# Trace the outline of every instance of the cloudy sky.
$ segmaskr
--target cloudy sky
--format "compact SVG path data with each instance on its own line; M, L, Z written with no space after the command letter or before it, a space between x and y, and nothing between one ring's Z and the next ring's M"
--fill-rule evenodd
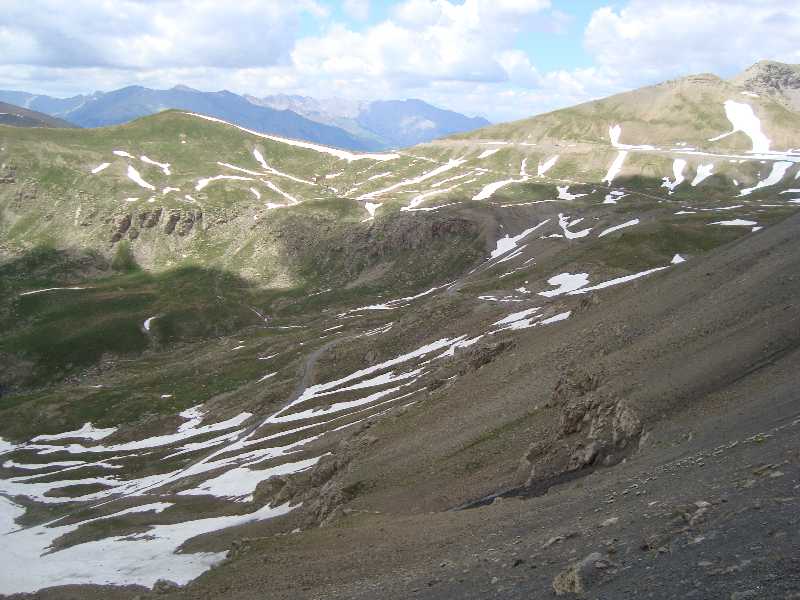
M64 96L137 84L156 88L182 84L208 91L223 89L260 96L281 93L360 99L421 98L438 105L500 121L521 117L693 72L713 72L727 77L764 58L800 63L800 2L794 0L321 0L69 0L0 0L0 88Z

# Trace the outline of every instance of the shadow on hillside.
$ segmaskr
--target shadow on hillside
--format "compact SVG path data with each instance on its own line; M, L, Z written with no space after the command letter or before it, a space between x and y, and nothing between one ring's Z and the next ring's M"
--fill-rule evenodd
M42 385L70 377L99 362L140 353L151 347L164 348L178 343L218 337L258 323L260 319L251 308L256 292L251 284L233 273L212 268L185 266L155 274L133 268L126 272L112 272L106 259L94 254L48 248L36 248L1 265L0 328L5 332L0 342L0 384L5 390ZM49 288L81 288L43 291Z

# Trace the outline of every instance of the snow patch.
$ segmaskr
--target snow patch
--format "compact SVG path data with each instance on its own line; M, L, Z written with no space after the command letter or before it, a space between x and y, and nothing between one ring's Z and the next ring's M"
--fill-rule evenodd
M611 184L621 171L626 158L629 152L625 150L621 150L616 157L610 166L607 173L602 181Z
M713 174L714 163L706 164L698 165L696 174L690 185L693 187L695 187Z
M147 189L155 191L155 186L149 183L143 179L137 169L136 169L131 165L128 166L127 174L128 178L141 187Z
M142 162L153 165L159 167L166 176L171 176L170 166L172 166L168 163L163 163L153 160L143 154L140 158Z
M782 180L787 171L794 163L786 161L782 161L773 163L771 171L767 178L759 182L753 187L740 190L740 196L746 196L759 189L777 184Z
M598 237L602 237L613 232L621 229L639 224L639 219L633 219L623 223L606 229L599 234Z
M674 181L667 177L663 177L663 182L661 187L665 187L672 193L676 187L680 185L685 179L683 172L687 164L687 161L683 159L675 159L673 163L673 169Z
M589 283L589 278L587 273L578 273L574 274L568 273L562 273L549 279L548 282L551 286L557 286L556 289L540 292L539 295L546 297L555 297L559 295L564 294L583 287Z
M388 161L400 158L400 155L395 153L367 153L361 154L324 146L307 142L296 140L265 134L236 125L217 118L195 113L187 112L186 114L210 121L221 123L253 135L292 146L315 151L321 153L325 153L348 162L363 160Z
M771 140L762 132L760 119L755 114L752 108L749 104L736 102L732 100L727 100L724 104L726 115L733 126L732 131L710 139L708 141L712 142L721 140L737 132L741 132L747 135L752 141L752 151L758 153L765 153L770 151Z

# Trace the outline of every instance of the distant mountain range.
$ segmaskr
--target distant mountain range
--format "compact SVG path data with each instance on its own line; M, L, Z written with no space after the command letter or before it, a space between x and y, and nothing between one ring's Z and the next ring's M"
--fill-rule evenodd
M205 92L179 85L167 90L158 90L137 86L130 86L110 92L59 98L16 91L0 91L0 100L64 120L77 126L90 128L121 124L168 109L181 109L217 117L254 130L352 150L368 151L410 146L437 138L486 126L490 123L482 118L471 118L455 112L438 108L419 100L385 101L362 103L338 99L319 100L309 97L280 95L261 98L238 95L227 91Z
M16 105L3 102L0 102L0 125L6 125L22 127L74 127L71 123L42 113L26 109Z
M262 98L246 97L252 103L280 110L290 110L312 120L341 128L360 138L373 140L383 148L407 147L450 135L474 130L491 124L486 119L479 117L468 117L456 112L438 108L420 100L398 100L367 102L355 102L336 98L322 99L293 95L275 95Z

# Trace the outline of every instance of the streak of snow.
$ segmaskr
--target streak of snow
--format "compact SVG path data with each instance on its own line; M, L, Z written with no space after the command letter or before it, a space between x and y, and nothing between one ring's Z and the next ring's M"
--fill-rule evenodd
M589 283L589 278L587 273L578 273L574 274L568 273L562 273L549 279L548 282L551 286L559 286L555 289L538 293L545 297L554 297L567 293L585 286Z
M324 146L307 142L270 135L244 128L214 117L188 112L187 114L207 120L224 124L236 128L252 135L293 146L335 156L335 157L349 162L361 160L390 161L401 157L395 153L367 153L361 154Z
M52 291L69 290L83 290L91 288L79 287L55 287L49 288L35 290L24 292L19 294L19 296L26 296L44 293Z
M525 230L516 236L511 237L507 234L496 242L496 248L490 253L490 259L494 259L499 257L516 248L519 241L520 241L539 228L549 222L549 218L532 227Z
M669 268L670 267L660 267L629 275L617 278L603 282L594 286L579 289L568 293L568 295L574 295L581 294L618 285L624 283L640 278L659 271Z
M771 171L767 178L757 183L754 187L742 189L739 196L746 196L759 189L777 184L782 180L787 170L795 163L789 162L774 162Z
M484 150L477 158L479 159L483 159L488 157L500 151L502 149L500 148L491 148L486 150Z
M425 201L427 198L435 196L441 194L447 193L454 190L458 185L447 188L434 190L422 193L414 197L409 203L408 208L415 208Z
M266 161L261 153L258 149L254 149L253 152L254 157L264 170L271 174L289 179L293 181L308 185L315 186L315 183L280 171L270 166ZM233 168L238 168L231 165L224 165ZM245 170L240 168L239 168L241 170Z
M446 163L438 167L419 176L401 181L388 187L364 194L356 198L359 200L370 200L389 192L400 188L418 184L459 166L466 162L466 159L451 159Z
M519 312L513 313L507 316L500 320L493 323L493 325L507 325L526 318L537 313L543 309L540 307L534 307Z
M694 187L698 185L713 174L714 163L710 163L708 164L704 164L698 165L696 174L695 178L691 181L691 186Z
M559 213L559 225L561 228L566 239L576 239L586 237L590 232L592 228L588 228L577 232L573 232L568 229L582 222L582 218L575 219L571 221L568 216L561 213Z
M558 161L559 155L555 155L544 162L539 164L537 168L537 176L541 177L545 175L556 163Z
M106 162L97 166L91 170L91 174L96 174L101 172L107 168L111 164L107 162Z
M91 422L86 422L80 429L56 434L39 435L35 437L30 441L37 442L52 441L64 439L85 439L97 441L104 439L117 431L117 427L109 428L97 428L93 426Z
M127 174L128 178L135 182L140 187L155 191L155 186L147 182L143 179L138 171L131 165L128 166Z
M158 166L162 171L164 175L169 176L171 175L170 167L170 163L163 163L155 161L144 155L139 158L142 162L156 166Z
M227 420L208 425L179 430L175 433L156 436L149 438L105 446L100 445L92 446L85 446L80 444L58 445L28 444L24 447L33 450L38 450L40 454L47 454L57 452L66 452L70 454L95 453L112 453L154 448L166 446L193 437L219 431L230 429L237 427L252 417L252 413L244 412Z
M708 141L712 142L720 140L738 132L746 134L752 140L752 151L758 153L769 153L771 142L762 131L760 119L755 114L750 104L740 103L728 99L724 104L726 115L733 126L732 131L710 139Z
M215 181L224 180L254 181L252 177L247 177L227 175L218 175L211 177L207 178L203 178L198 181L195 187L195 191L200 191L207 187L211 183Z
M572 201L576 199L588 195L586 194L573 194L569 193L569 185L565 186L557 186L558 195L558 199L561 200Z
M437 182L432 184L430 188L437 188L446 183L462 179L468 177L474 173L474 171L469 171L469 172L452 177Z
M683 159L675 159L673 162L673 169L674 181L667 177L663 177L663 182L661 187L666 187L671 194L676 187L680 185L685 179L683 172L687 164L687 161Z
M617 176L621 171L626 158L629 152L625 150L620 150L618 154L609 168L607 173L602 181L606 182L610 185Z
M741 219L734 219L732 220L728 220L720 221L709 223L709 225L734 226L753 226L757 225L757 221L753 221Z
M295 205L300 203L300 200L285 192L280 189L277 185L270 181L262 180L268 188L288 200L289 205Z
M633 219L619 225L613 226L602 231L597 237L602 237L613 232L621 229L639 224L639 219Z
M526 181L528 177L523 177L519 179L509 179L493 182L486 185L482 188L480 192L473 197L472 200L478 201L490 198L495 192L504 187L514 183L518 183Z

